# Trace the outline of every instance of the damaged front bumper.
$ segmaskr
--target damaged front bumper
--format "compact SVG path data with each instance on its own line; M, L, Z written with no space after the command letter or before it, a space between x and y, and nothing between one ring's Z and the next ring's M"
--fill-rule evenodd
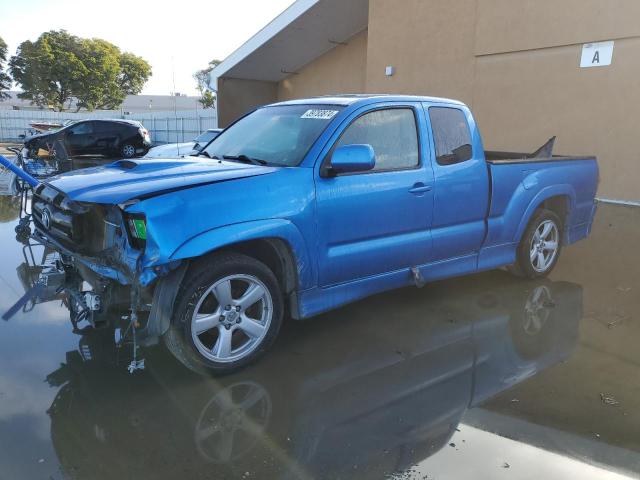
M173 262L169 265L142 267L145 252L131 248L127 243L118 248L96 256L83 255L73 251L44 231L36 225L31 238L37 242L60 253L63 267L56 271L48 271L53 275L72 275L89 284L94 292L90 295L80 289L73 286L73 282L65 281L65 290L78 305L77 311L91 312L92 316L108 312L106 311L124 313L130 322L130 330L135 332L140 344L154 344L168 330L173 312L173 304L187 267L187 262ZM120 318L117 314L111 318Z

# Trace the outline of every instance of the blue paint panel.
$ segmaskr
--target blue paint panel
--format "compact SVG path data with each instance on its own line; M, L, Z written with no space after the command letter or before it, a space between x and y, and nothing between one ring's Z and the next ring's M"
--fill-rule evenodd
M347 113L340 125L326 142L315 167L317 242L317 257L319 276L319 286L325 287L397 270L403 267L424 264L430 259L433 193L427 189L434 184L423 113L419 102L386 102L356 109ZM354 120L367 113L389 107L402 107L413 111L419 133L420 159L418 167L403 170L389 171L369 171L356 174L327 178L320 174L322 161L327 157L340 135ZM420 191L411 192L415 187L425 187Z
M312 170L304 168L281 168L268 175L246 177L237 180L204 185L143 200L127 208L127 212L144 214L147 222L147 244L143 261L144 266L154 266L181 259L198 257L229 244L262 238L277 238L286 242L295 254L302 288L306 288L317 281L316 265L311 252L315 227L313 220L313 206L314 192Z
M439 165L433 154L431 159L434 172L434 211L432 227L433 233L433 242L432 261L442 260L462 256L479 250L485 237L486 229L485 220L489 206L489 178L487 165L485 161L483 145L472 114L467 107L440 103L425 103L423 105L430 132L434 132L429 113L430 108L447 108L461 112L467 121L472 144L473 155L469 160L451 165ZM435 141L431 133L431 148L435 152Z
M486 247L481 250L478 257L478 271L486 270L512 264L516 261L516 251L518 244L516 243L510 243L508 244Z
M578 224L590 222L597 185L597 164L595 160L582 160L535 162L490 165L493 194L489 219L489 228L485 246L501 245L519 241L531 217L537 208L546 200L553 197L564 197L569 212L564 231L568 231ZM525 183L536 187L525 189Z
M222 161L209 160L199 156L182 159L144 159L122 160L103 166L72 171L49 179L47 183L64 192L73 200L94 203L117 204L165 191L173 191L205 184L271 173L277 170L273 168Z

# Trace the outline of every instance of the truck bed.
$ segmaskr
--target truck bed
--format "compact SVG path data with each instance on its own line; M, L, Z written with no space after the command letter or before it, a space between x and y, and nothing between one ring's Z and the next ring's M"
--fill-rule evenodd
M564 244L567 245L587 236L595 210L594 199L598 184L598 169L596 157L564 156L547 156L530 158L525 155L509 152L488 152L487 163L490 178L491 200L488 223L487 247L503 245L517 240L526 226L526 221L533 213L530 209L540 204L537 198L554 198L556 209L565 213L561 215L564 226Z
M485 151L485 157L487 162L493 164L501 164L528 163L533 162L537 163L548 162L571 161L590 160L594 160L597 158L593 156L569 156L557 155L538 157L532 157L531 154L515 152L491 151Z
M595 156L573 156L553 155L553 150L556 138L555 136L550 139L536 151L532 153L497 151L485 151L485 158L488 163L495 164L511 164L537 162L558 162L567 161L590 160L596 160Z

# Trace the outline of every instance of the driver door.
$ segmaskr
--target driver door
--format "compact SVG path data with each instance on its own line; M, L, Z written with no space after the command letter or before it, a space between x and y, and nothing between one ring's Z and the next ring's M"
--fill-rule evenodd
M349 124L342 132L325 159L328 163L334 148L353 144L368 144L373 147L376 164L373 170L330 177L323 177L319 168L316 181L319 285L324 287L348 282L363 278L410 268L427 262L431 245L430 227L432 218L433 198L432 194L433 172L428 161L429 147L424 135L424 119L418 104L409 103L401 105L366 107L364 111L353 113Z

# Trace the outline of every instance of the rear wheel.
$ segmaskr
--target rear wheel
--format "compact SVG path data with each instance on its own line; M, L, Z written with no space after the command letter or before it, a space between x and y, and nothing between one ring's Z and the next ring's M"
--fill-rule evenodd
M121 146L120 151L120 152L124 158L133 158L135 155L136 151L135 147L131 144L130 143L126 143Z
M264 354L274 342L282 323L283 311L283 301L277 280L269 268L255 259L235 253L226 253L199 260L200 264L186 275L176 301L170 330L165 335L165 342L170 351L183 363L193 370L200 371L205 367L219 373L229 373L245 366Z
M525 231L517 250L517 257L516 264L512 266L511 271L521 276L532 278L544 277L552 271L558 260L561 250L562 228L561 220L553 211L542 209L536 213Z

